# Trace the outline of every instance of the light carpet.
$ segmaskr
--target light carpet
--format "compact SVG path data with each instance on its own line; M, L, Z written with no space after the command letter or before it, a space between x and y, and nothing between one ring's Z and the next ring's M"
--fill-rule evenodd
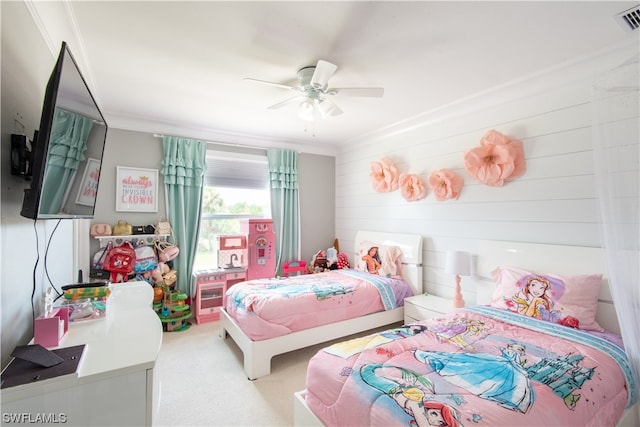
M216 321L198 325L194 323L188 330L179 332L165 332L154 372L154 405L153 426L293 426L293 393L305 388L306 371L309 360L319 350L330 343L320 344L273 357L271 365L271 375L252 381L248 380L243 369L243 354L230 336L224 340L220 337L220 321Z

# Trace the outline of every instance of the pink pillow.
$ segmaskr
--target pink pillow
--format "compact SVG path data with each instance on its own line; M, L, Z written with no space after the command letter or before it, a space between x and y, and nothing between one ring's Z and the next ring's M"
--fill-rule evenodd
M595 320L599 293L603 275L599 274L565 276L543 273L535 273L518 268L499 266L492 273L496 287L490 305L498 308L505 309L542 320L574 327L585 330L605 331ZM576 325L574 319L579 323Z
M360 242L358 256L356 262L356 269L387 277L393 277L402 278L402 267L401 265L402 251L400 247L392 245L382 245L367 241Z

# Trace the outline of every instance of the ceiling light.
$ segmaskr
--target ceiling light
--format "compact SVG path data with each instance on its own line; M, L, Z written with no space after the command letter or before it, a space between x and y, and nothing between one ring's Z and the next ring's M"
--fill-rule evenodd
M300 103L299 108L298 116L302 119L306 121L314 121L315 117L315 108L314 104L312 100L307 98Z
M332 114L335 109L333 104L332 103L324 99L319 101L317 106L320 114L323 119L327 117Z

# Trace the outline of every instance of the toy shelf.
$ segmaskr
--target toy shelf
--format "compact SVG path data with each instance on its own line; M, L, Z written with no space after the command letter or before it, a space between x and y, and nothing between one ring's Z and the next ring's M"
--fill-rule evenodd
M106 246L110 241L114 246L120 245L126 241L129 241L134 247L141 243L149 245L152 245L159 239L163 241L167 239L171 234L141 234L139 235L126 235L104 236L99 236L93 237L98 240L101 248Z

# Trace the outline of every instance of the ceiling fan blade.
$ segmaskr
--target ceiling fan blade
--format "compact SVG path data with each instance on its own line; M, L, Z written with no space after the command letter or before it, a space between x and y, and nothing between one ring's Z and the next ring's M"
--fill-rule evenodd
M317 64L314 72L310 82L311 86L315 88L322 88L326 86L329 79L335 72L337 68L336 65L324 60L319 60Z
M251 81L269 85L286 89L293 90L299 90L298 87L277 83L262 80L250 78L244 78L243 80Z
M352 87L350 88L331 88L326 91L327 94L336 95L341 95L357 97L382 97L384 94L384 88L374 87Z
M291 98L290 98L267 107L269 109L278 109L295 102L301 100L302 96L295 96Z

